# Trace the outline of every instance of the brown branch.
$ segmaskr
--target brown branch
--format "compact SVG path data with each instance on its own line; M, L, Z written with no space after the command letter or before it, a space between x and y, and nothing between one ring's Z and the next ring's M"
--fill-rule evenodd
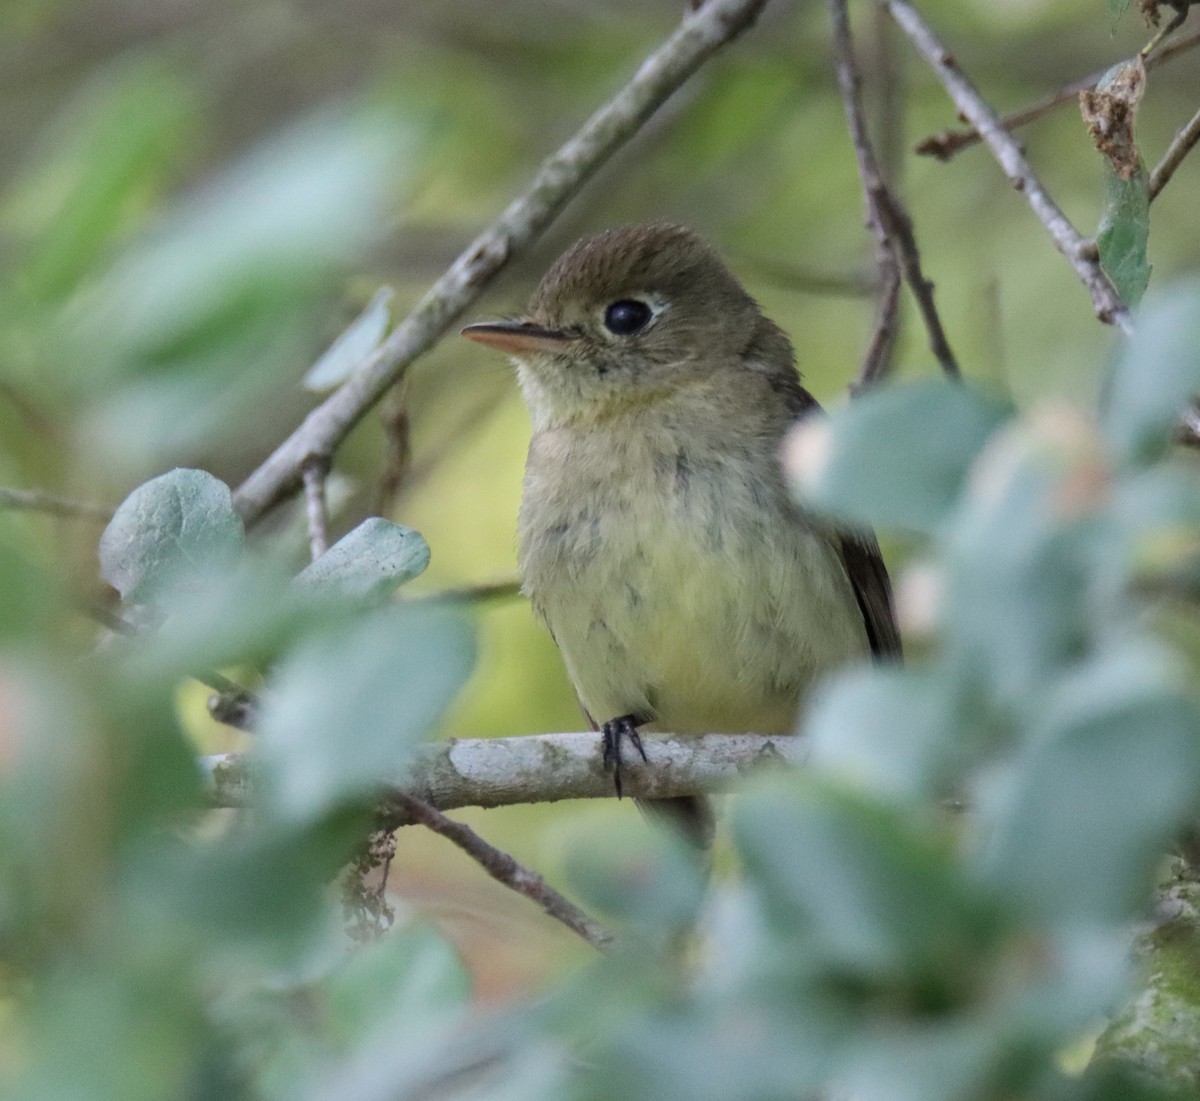
M1065 85L1031 104L1002 116L998 122L1006 131L1011 131L1036 120L1067 104L1076 104L1081 92L1094 90L1111 66ZM978 130L973 127L959 130L948 130L926 137L915 146L916 153L947 161L959 152L978 143L981 139ZM1172 42L1146 59L1145 64L1148 71L1200 45L1200 31L1195 31Z
M895 20L939 79L961 115L977 129L1012 185L1022 193L1091 296L1097 317L1103 322L1113 324L1127 334L1132 331L1132 316L1100 265L1094 249L1078 232L1046 191L1028 163L1019 145L1002 126L994 111L983 99L950 53L937 38L908 0L882 0Z
M635 76L540 168L529 187L457 259L367 362L317 408L235 492L235 506L249 524L295 487L305 464L315 458L328 461L349 432L401 377L412 362L431 347L477 298L499 271L533 241L600 166L637 131L658 107L708 58L752 24L767 0L708 0L696 10L685 14L679 27L642 64Z
M891 251L881 247L879 253L880 292L877 300L876 321L871 339L857 378L850 390L855 396L884 378L890 369L894 347L899 331L899 295L902 282L898 265Z
M1160 162L1152 171L1148 186L1149 200L1153 201L1171 179L1174 173L1187 155L1200 139L1200 110L1198 110L1184 127L1177 133Z
M70 499L39 490L24 490L0 486L0 509L17 509L41 512L66 518L106 523L112 518L113 510L105 506Z
M861 79L855 58L846 0L828 0L833 29L835 66L868 209L868 223L876 238L881 258L884 251L890 253L914 296L929 336L930 347L946 375L957 379L961 373L947 339L933 300L933 284L923 276L911 219L903 205L884 179L869 136L862 102ZM868 385L886 373L894 336L889 339L884 334L895 328L895 296L890 294L890 278L885 260L881 265L882 288L880 314L870 353L860 373L858 388Z
M385 443L385 456L375 495L374 514L387 517L397 503L404 481L410 470L412 461L411 424L407 400L407 377L391 390L381 406L379 418L384 431Z
M413 822L423 825L451 841L470 856L494 879L536 903L549 916L565 925L598 950L605 951L612 945L614 934L546 883L542 877L519 864L512 856L493 846L464 824L451 819L424 801L398 791L391 797L405 815Z

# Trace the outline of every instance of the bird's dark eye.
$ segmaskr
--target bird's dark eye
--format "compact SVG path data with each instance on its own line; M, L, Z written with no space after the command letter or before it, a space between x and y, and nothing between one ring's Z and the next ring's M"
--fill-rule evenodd
M614 301L607 308L604 315L604 324L609 331L617 335L630 335L644 328L653 317L653 311L646 303L635 299Z

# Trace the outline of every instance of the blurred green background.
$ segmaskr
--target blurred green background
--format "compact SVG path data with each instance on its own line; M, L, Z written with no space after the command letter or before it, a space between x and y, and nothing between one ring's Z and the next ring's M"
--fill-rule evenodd
M396 289L392 315L399 318L552 152L676 24L680 6L618 0L199 2L7 0L0 13L0 482L112 505L142 481L172 466L199 466L236 486L316 401L299 385L305 370L384 283ZM572 203L543 239L487 292L474 317L518 310L547 266L578 235L622 222L667 218L689 223L716 242L770 315L792 336L808 385L824 403L841 402L871 332L870 297L820 289L818 276L860 283L871 274L862 200L829 58L825 5L774 2L756 26L688 83ZM900 39L861 3L855 15L870 107L899 174L951 343L969 375L1025 404L1046 394L1094 392L1113 343L1072 272L984 150L973 148L946 165L909 153L916 139L956 123L945 95ZM510 579L515 573L515 522L528 423L506 362L453 337L412 368L402 399L412 453L388 516L425 534L433 564L410 592ZM1111 33L1100 0L927 0L921 8L990 101L1002 112L1135 52L1149 34L1132 13ZM501 998L537 985L565 955L587 950L436 837L404 830L391 883L399 905L432 915L468 957L482 998ZM478 670L445 724L447 735L474 736L577 729L581 720L550 640L520 599L480 602ZM619 836L637 821L632 806L605 802L464 814L491 839L555 880L572 841ZM1075 109L1069 105L1021 134L1047 188L1085 235L1095 230L1103 195L1100 166ZM1187 162L1152 210L1153 283L1197 266L1200 162ZM374 510L390 442L374 414L339 453L335 536ZM95 594L95 524L22 513L7 532L62 570L81 594ZM1139 120L1140 145L1151 165L1194 109L1200 52L1154 70ZM204 717L205 689L184 688L179 703L206 752L238 747L236 738ZM898 362L906 376L932 370L924 336L907 302ZM122 294L150 272L161 302ZM268 522L277 531L298 520L284 508ZM272 260L270 279L253 267L259 254ZM315 215L323 232L302 236Z

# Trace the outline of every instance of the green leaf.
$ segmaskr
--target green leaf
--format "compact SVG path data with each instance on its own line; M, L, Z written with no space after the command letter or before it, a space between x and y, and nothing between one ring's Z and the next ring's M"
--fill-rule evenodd
M1010 412L1005 407L967 385L937 380L928 380L874 390L829 417L829 440L821 439L825 425L810 418L797 427L797 446L790 447L786 463L804 503L861 524L924 531L936 529L956 500L973 459ZM804 433L815 431L819 435L815 447L807 448Z
M353 1045L384 1019L394 1035L403 1035L413 1042L420 1034L440 1033L460 1019L471 994L471 978L453 947L434 929L422 926L382 939L352 955L323 982L329 1025L341 1042Z
M431 730L468 675L472 662L471 632L463 617L444 607L392 605L304 642L281 663L264 711L257 740L269 805L284 819L295 821L317 817L345 802L369 796L388 783L399 783L419 740Z
M627 820L605 826L612 844L597 845L591 831L568 847L567 872L570 884L588 910L614 915L650 934L661 932L676 933L693 922L703 897L708 872L676 831L647 830L643 821Z
M1102 521L1070 502L1072 490L1066 482L1087 478L1087 457L1079 468L1070 437L1074 424L1068 419L1035 427L1024 425L996 441L973 481L973 492L965 499L947 549L946 583L943 598L946 655L953 678L960 684L985 691L1022 715L1041 706L1037 692L1085 653L1093 623L1089 587L1093 570L1111 533Z
M31 236L21 276L21 287L37 299L57 299L72 291L104 256L104 251L146 215L149 204L168 181L169 174L189 147L195 125L195 91L186 84L180 68L143 55L108 66L85 84L53 131L50 142L8 199L23 230Z
M347 379L374 353L386 334L390 318L390 304L395 292L391 287L385 286L378 290L364 310L338 337L309 370L304 377L304 386L309 391L321 393L334 389Z
M171 587L205 580L236 563L243 544L243 526L226 485L204 471L179 468L143 484L122 503L102 535L99 547L101 574L128 602L154 603Z
M362 523L342 538L297 576L296 583L304 590L351 599L371 599L385 596L402 584L423 572L429 563L430 549L418 532L374 516Z
M1110 648L1061 681L1042 707L1040 717L1006 775L994 777L976 812L979 830L986 839L985 865L988 881L1013 904L1038 920L1080 923L1120 922L1130 919L1145 905L1161 850L1200 808L1200 715L1176 685L1172 659L1156 644L1132 641Z
M1120 295L1132 309L1139 304L1148 286L1151 270L1147 255L1150 224L1148 178L1145 168L1139 161L1138 168L1129 179L1124 179L1106 159L1104 167L1105 183L1105 203L1096 239L1102 266Z
M923 803L945 794L944 787L954 761L964 749L964 737L956 722L949 686L930 672L880 667L857 669L838 676L823 688L806 720L803 733L809 741L812 765L835 772L837 778L883 797Z
M1117 359L1106 394L1104 425L1119 458L1127 462L1146 462L1156 459L1169 445L1175 425L1191 398L1200 390L1200 281L1191 278L1149 296L1140 311L1136 331Z
M941 1000L961 993L972 981L989 925L943 849L916 831L907 817L861 797L814 784L791 782L789 787L780 782L745 796L735 809L734 836L753 883L779 927L818 954L830 971L868 983L910 982L921 996Z
M1130 0L1106 0L1106 6L1110 25L1110 29L1115 30L1118 23L1128 9L1130 4Z

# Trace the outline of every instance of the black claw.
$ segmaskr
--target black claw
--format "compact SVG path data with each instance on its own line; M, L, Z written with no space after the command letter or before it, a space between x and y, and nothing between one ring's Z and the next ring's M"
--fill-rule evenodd
M635 715L627 714L602 723L602 760L605 767L612 773L615 791L618 798L622 798L622 764L620 748L622 738L628 738L643 760L649 761L637 728L639 720Z

